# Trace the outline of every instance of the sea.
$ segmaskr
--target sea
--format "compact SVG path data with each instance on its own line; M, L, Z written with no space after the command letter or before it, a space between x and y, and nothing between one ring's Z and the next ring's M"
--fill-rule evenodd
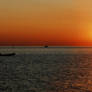
M0 56L0 92L92 92L92 47L50 47L46 48L42 47L35 47L23 46L11 47L3 46L1 47L0 48L0 53L4 53L2 54L9 53L16 53L16 55L14 56Z

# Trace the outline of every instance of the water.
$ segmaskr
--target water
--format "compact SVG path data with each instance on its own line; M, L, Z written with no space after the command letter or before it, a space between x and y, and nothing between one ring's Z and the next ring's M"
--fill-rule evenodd
M74 47L68 48L52 47L48 48L38 47L13 47L15 48L7 47L1 47L0 50L0 52L4 53L11 52L15 52L18 54L15 56L8 57L0 56L0 92L92 92L92 48L72 48Z

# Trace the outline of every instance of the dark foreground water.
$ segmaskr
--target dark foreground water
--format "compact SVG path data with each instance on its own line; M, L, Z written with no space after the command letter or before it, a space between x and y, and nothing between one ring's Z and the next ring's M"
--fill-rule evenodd
M23 49L25 48L19 49L21 48L16 48L12 50L9 49L8 51L14 51L18 54L15 56L8 57L0 56L0 92L92 92L92 48L47 48L49 49L41 48L29 48ZM2 49L1 47L1 51L6 52Z

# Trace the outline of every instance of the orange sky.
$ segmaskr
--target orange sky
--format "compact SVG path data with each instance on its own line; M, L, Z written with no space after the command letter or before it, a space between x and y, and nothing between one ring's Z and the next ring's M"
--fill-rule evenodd
M87 45L92 45L88 42L92 42L92 0L1 0L0 3L0 40L1 44L7 45L8 44L13 44L17 45L21 44L22 45L26 44L31 43L30 45L42 45L48 43L46 44L53 45L67 45L65 46L72 45L80 45L78 46Z

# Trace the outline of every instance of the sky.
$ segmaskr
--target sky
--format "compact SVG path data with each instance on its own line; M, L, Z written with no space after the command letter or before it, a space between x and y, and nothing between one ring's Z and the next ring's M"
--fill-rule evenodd
M6 45L10 44L21 45L46 45L44 44L53 45L64 45L68 46L71 45L73 46L78 45L76 46L92 45L92 0L0 0L0 44Z

